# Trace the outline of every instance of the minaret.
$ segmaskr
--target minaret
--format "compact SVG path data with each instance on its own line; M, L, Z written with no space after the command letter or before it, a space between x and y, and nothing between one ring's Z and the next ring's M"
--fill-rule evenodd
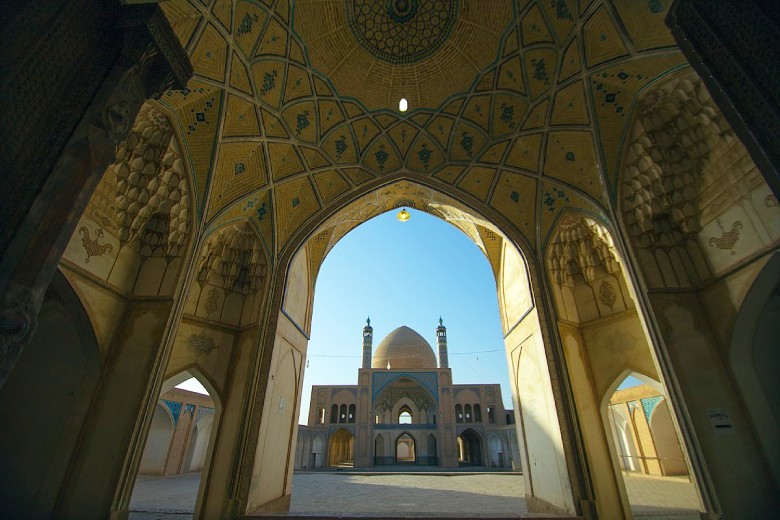
M443 326L443 321L441 316L439 320L439 325L436 330L438 351L439 363L439 368L448 368L447 340L446 327Z
M372 352L372 348L373 330L370 324L370 317L366 320L366 325L363 330L363 359L362 368L367 369L371 369Z

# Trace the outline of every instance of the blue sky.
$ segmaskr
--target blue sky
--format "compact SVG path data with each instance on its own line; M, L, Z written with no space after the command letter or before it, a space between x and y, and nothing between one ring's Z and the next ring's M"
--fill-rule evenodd
M374 332L374 348L395 328L405 325L417 331L435 348L435 331L440 314L447 328L449 359L455 384L500 383L505 407L511 408L511 395L493 273L485 255L464 233L442 220L422 212L411 210L412 218L403 224L396 219L397 210L381 215L359 226L339 241L325 259L316 282L311 335L308 350L309 366L305 373L300 423L307 423L311 385L356 384L362 349L362 329L369 315Z

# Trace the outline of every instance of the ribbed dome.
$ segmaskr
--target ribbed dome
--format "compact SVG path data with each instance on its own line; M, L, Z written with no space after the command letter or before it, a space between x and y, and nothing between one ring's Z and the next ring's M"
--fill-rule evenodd
M388 334L381 342L373 355L372 368L386 368L389 360L392 369L410 369L437 368L436 356L430 344L418 333L409 327L401 326Z

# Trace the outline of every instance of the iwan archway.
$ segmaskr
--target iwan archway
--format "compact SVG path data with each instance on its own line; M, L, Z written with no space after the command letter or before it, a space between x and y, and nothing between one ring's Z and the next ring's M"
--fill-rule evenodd
M328 447L328 465L336 467L344 467L353 465L354 455L354 437L350 431L346 429L341 429L331 437Z
M0 380L16 386L0 391L76 403L59 438L51 472L30 440L43 420L9 398L8 413L20 429L7 435L10 453L21 447L33 457L3 468L2 480L41 490L40 500L5 486L3 498L20 506L19 514L70 518L124 518L163 380L193 365L209 376L223 404L196 517L221 518L286 507L313 278L328 247L352 226L404 199L456 223L483 245L494 265L516 390L517 430L522 433L531 506L618 518L627 516L616 473L616 452L597 408L604 391L587 396L589 381L575 354L591 354L595 329L583 316L610 323L626 293L635 295L634 345L650 339L653 367L627 367L662 381L708 515L764 517L778 510L777 466L765 464L775 429L743 402L763 389L744 379L747 359L727 348L747 337L740 309L760 308L766 296L745 293L780 243L776 142L764 138L776 125L771 87L750 77L776 66L770 51L775 24L756 0L739 9L721 2L592 0L587 2L489 1L468 9L469 2L428 2L456 6L438 24L439 37L425 40L408 55L392 39L369 36L367 18L316 0L118 2L58 0L52 10L17 1L3 20L3 63L10 66L3 92L22 101L7 106L10 124L0 127L7 153L0 255L3 328ZM89 352L58 386L42 389L32 374L47 374L45 365L25 362L54 346L35 343L57 329L63 309L44 295L58 268L78 296L93 331L68 342L73 352ZM605 225L615 243L625 288L610 258L592 250L560 216L567 208ZM552 227L563 231L562 250L584 253L548 255ZM559 282L542 267L561 260L567 262ZM399 197L392 192L403 179L416 183ZM597 384L603 391L616 379L601 373ZM36 317L44 310L43 333L35 337ZM686 55L705 73L703 80L690 70ZM398 113L399 97L407 96L411 110ZM731 66L722 57L737 56L745 70ZM421 8L414 24L429 31ZM410 20L396 15L395 30Z
M529 508L575 514L581 511L579 504L583 496L594 498L593 478L615 479L613 466L618 467L606 451L605 475L589 474L584 470L589 448L574 441L583 434L572 411L573 393L564 370L565 356L558 345L557 333L542 326L551 312L544 279L539 270L538 255L524 236L491 209L478 201L460 195L458 199L448 194L448 188L431 180L407 175L399 175L383 181L349 200L296 236L293 242L299 245L283 252L288 268L277 273L276 286L283 289L274 294L273 306L279 305L278 315L266 338L266 350L271 353L269 379L274 380L274 358L291 354L305 356L317 272L323 258L338 240L356 226L376 215L403 206L426 211L456 226L470 237L486 255L494 271L506 346L512 363L510 370L524 467ZM277 458L278 465L255 464L249 492L248 511L273 507L276 499L260 483L278 479L290 482L293 452L284 460ZM360 395L358 401L355 437L372 435L359 443L374 448L376 453L355 453L356 459L381 460L391 450L398 454L398 445L374 438L369 422L376 420L377 409L370 395ZM628 507L618 488L602 488L597 491L602 510L623 512ZM469 464L482 464L487 457L483 440L476 442L468 436ZM458 460L459 448L454 442L443 441L440 457ZM260 424L260 432L288 418L267 415L268 425ZM602 423L588 425L596 430L590 436L605 436ZM456 423L441 425L455 439ZM254 455L261 461L266 456L259 448ZM581 383L577 391L588 393ZM604 450L590 456L605 456ZM283 493L290 493L289 483Z

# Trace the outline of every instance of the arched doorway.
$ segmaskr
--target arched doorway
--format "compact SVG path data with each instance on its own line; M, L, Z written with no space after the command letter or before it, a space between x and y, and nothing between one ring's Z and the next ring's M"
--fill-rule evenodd
M328 466L349 467L353 465L354 452L354 437L351 432L344 428L342 428L330 436L328 448Z
M497 434L493 433L489 435L488 445L489 447L490 463L490 467L497 468L504 468L504 456L502 448L501 441Z
M100 374L102 364L100 351L92 325L78 297L61 271L57 271L46 293L38 318L38 324L30 342L22 352L13 370L0 391L0 417L14 418L0 429L0 499L4 515L17 518L37 516L36 512L55 511L60 484L76 451L82 427L88 415Z
M699 500L695 486L688 476L688 464L669 410L668 401L662 385L654 379L636 372L622 374L610 387L602 407L603 420L609 431L610 449L621 471L618 475L619 484L633 515L661 514L671 507L695 516L699 509ZM648 482L652 482L658 491L656 495L647 495L646 488ZM662 493L668 496L663 499L659 498ZM645 476L652 476L654 480L650 481Z
M129 511L158 513L172 508L171 501L175 502L175 509L194 512L199 496L203 494L203 484L206 479L201 479L201 472L208 470L215 437L213 433L218 422L219 403L210 382L194 366L171 377L163 383L143 450L136 480L131 495Z
M480 436L473 429L469 428L461 433L457 439L459 451L459 462L461 466L479 466L483 465L482 449L482 441Z
M416 445L415 440L409 433L405 432L396 439L396 453L395 462L398 464L414 464L416 461Z
M377 465L386 465L392 463L392 456L389 456L386 454L385 441L384 435L378 434L375 439L374 464Z
M629 456L630 445L620 439L621 424L611 425L607 422L613 417L620 419L620 413L610 413L607 406L615 389L629 372L640 371L653 378L653 390L636 397L644 399L666 395L657 372L658 366L649 338L645 331L635 298L635 292L630 289L624 260L615 245L613 233L604 222L582 212L563 211L552 230L546 256L557 320L576 408L581 425L581 437L588 457L591 476L595 480L594 491L601 515L612 517L629 516L631 506L619 468L627 465L632 468L638 461ZM653 466L660 473L653 448L653 456L641 457L641 464ZM626 410L627 419L631 424L631 413Z
M777 375L780 371L780 351L777 347L780 336L780 253L774 253L755 279L743 301L735 323L729 354L731 368L749 414L764 459L768 463L776 490L780 485L780 445L777 441L780 437L780 380Z
M432 433L429 433L427 440L427 453L425 462L429 465L435 466L438 463L437 446L436 436Z
M321 435L317 435L314 440L312 444L311 461L311 468L321 468L323 465L323 454L325 442Z

